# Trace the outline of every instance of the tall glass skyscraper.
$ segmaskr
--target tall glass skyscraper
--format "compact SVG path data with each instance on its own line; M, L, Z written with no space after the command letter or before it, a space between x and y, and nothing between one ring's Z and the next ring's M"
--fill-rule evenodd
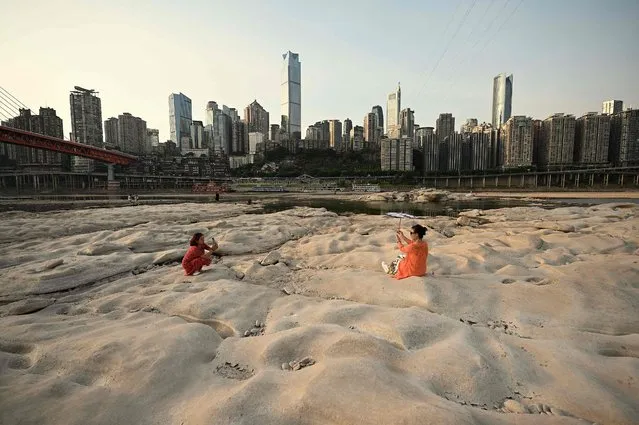
M401 127L400 115L401 107L401 89L399 83L396 91L388 95L387 105L386 130L389 137L400 137L392 133L397 130Z
M292 139L298 140L301 139L301 65L298 54L289 51L283 55L282 79L281 88L281 129Z
M170 138L180 150L183 146L181 138L186 137L190 139L191 135L192 111L192 103L190 98L180 92L179 94L170 94L169 99L170 127ZM188 149L189 145L188 140L184 147Z
M494 78L493 97L492 124L494 128L498 128L505 124L511 116L512 106L513 75L500 74Z
M383 134L384 125L383 114L383 110L381 106L377 105L372 107L372 113L375 114L377 120L377 124L378 128L381 128L381 133Z

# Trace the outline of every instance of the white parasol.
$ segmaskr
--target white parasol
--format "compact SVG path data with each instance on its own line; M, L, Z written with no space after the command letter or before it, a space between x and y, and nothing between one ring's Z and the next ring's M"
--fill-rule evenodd
M385 214L391 217L400 218L398 228L399 230L401 227L401 218L414 219L418 217L406 213L398 212L389 212Z

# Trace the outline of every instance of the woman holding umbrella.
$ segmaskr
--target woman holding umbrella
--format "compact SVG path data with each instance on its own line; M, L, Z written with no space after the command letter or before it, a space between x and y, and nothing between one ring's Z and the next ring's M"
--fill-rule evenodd
M382 267L386 273L392 275L397 279L401 279L413 276L425 276L427 269L428 246L427 242L422 240L427 230L424 226L418 224L411 227L410 238L406 237L402 230L398 229L396 233L397 245L399 249L404 255L401 255L389 265L382 261Z

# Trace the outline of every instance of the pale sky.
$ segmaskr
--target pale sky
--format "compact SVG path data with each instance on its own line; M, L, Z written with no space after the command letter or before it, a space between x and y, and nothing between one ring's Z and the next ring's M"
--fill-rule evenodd
M502 72L514 74L513 114L544 118L557 111L580 115L589 111L600 111L603 99L622 99L626 106L639 107L639 0L427 0L403 1L373 0L270 0L223 1L213 0L154 1L140 0L80 1L0 0L0 85L36 112L40 106L52 106L63 119L66 137L71 130L68 95L75 85L100 91L104 120L127 111L146 120L149 128L159 128L161 142L169 138L168 94L182 92L192 99L194 119L203 120L207 100L234 107L243 115L243 108L256 98L270 113L271 123L280 122L280 75L284 51L299 52L302 65L302 135L308 125L323 119L350 119L361 126L365 114L377 103L386 110L386 97L401 80L403 106L415 110L415 121L422 126L434 126L438 113L451 112L456 118L456 129L469 117L490 122L493 77Z

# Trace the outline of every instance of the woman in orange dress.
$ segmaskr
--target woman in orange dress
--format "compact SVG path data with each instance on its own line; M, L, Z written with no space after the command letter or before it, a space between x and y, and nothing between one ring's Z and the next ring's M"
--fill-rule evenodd
M195 233L190 240L190 246L182 261L182 266L185 271L185 275L189 276L200 272L203 266L207 266L211 264L211 258L214 252L219 246L213 238L212 247L206 244L202 233Z
M401 279L413 276L425 276L427 271L428 244L423 238L427 230L424 226L418 225L411 226L410 239L406 237L402 231L398 230L396 234L397 242L398 247L403 254L389 265L382 261L382 267L386 273L392 275L397 279Z

